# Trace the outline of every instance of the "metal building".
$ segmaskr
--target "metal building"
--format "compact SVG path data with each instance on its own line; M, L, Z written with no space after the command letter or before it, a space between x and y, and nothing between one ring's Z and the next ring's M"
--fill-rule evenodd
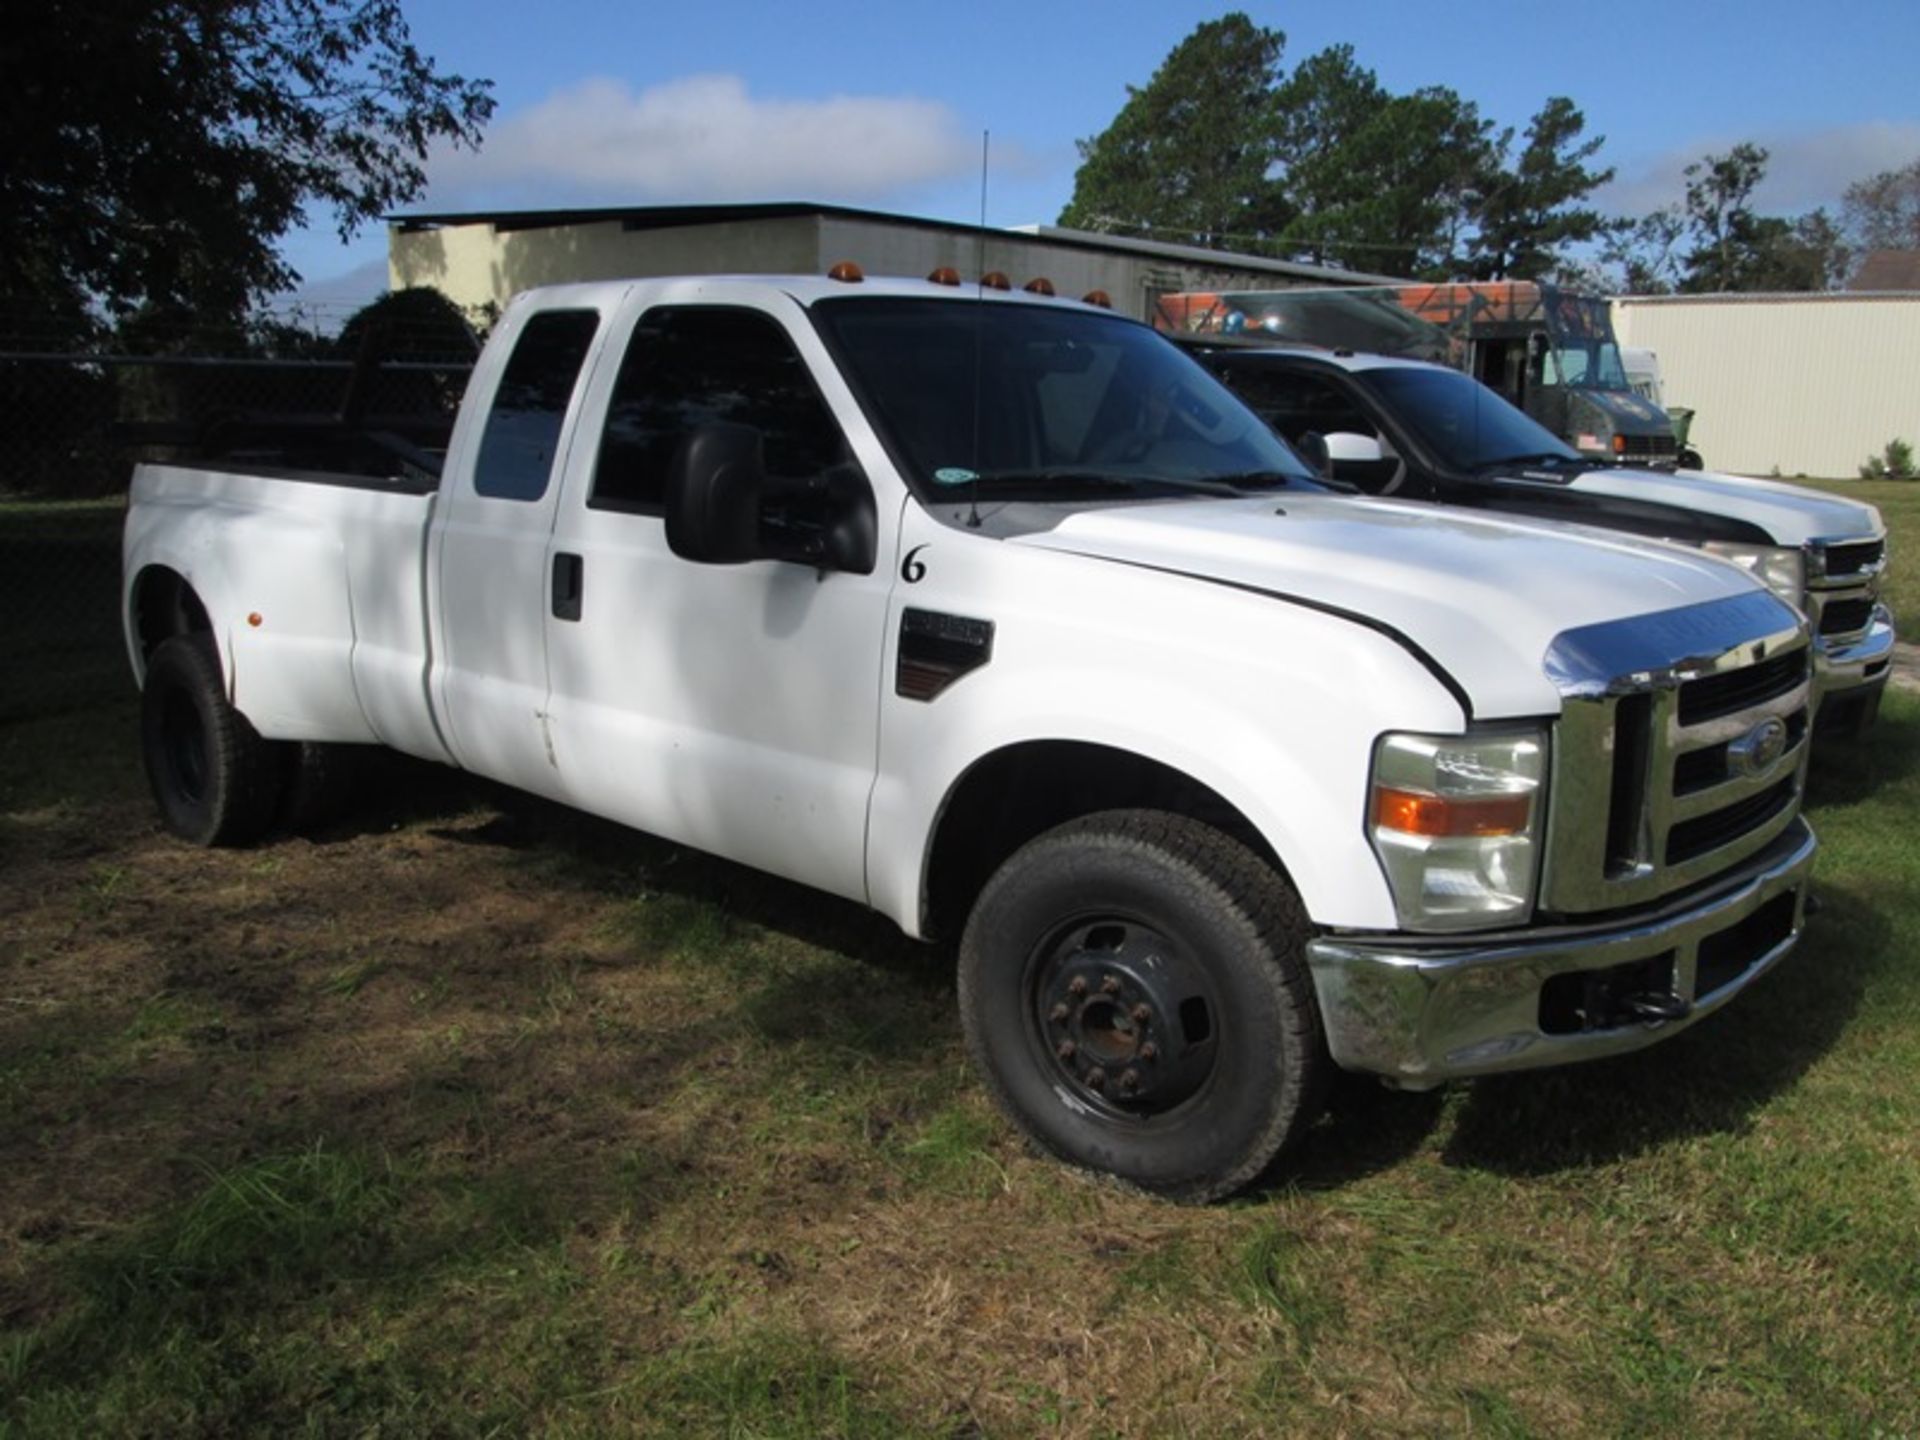
M1145 319L1158 295L1185 290L1271 288L1292 284L1388 283L1394 277L1046 226L1002 230L805 202L397 216L389 227L389 276L391 287L435 286L464 308L500 305L517 292L541 284L688 274L823 274L838 261L852 260L869 274L918 277L948 266L968 280L998 270L1016 286L1045 276L1064 297L1104 290L1117 310Z
M1658 353L1666 403L1696 410L1690 438L1710 469L1763 476L1849 477L1896 437L1920 446L1920 292L1626 297L1614 300L1614 325L1621 344Z

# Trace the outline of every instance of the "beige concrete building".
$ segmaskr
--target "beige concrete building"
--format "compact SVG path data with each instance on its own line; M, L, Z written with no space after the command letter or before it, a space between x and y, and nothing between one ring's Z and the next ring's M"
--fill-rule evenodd
M1895 437L1920 446L1920 292L1626 297L1613 302L1614 325L1622 346L1652 349L1659 357L1666 403L1695 409L1691 439L1710 469L1757 475L1848 477Z
M1144 319L1157 295L1181 290L1271 288L1292 284L1388 283L1393 277L1045 226L1001 230L832 206L798 202L397 217L389 223L389 275L391 287L435 286L465 308L496 307L521 290L542 284L688 274L824 274L833 264L850 259L871 275L918 276L949 266L969 280L989 271L1001 271L1017 286L1044 276L1066 297L1103 289L1117 309Z

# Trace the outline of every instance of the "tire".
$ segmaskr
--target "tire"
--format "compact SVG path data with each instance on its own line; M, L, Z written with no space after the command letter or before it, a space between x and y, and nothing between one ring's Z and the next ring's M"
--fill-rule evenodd
M958 992L968 1049L1004 1112L1037 1145L1068 1162L1169 1198L1199 1203L1226 1195L1250 1182L1302 1135L1321 1111L1332 1069L1304 956L1307 918L1288 882L1244 846L1200 821L1154 811L1109 811L1062 825L1021 848L988 880L960 942Z
M225 699L220 669L210 641L204 636L178 636L161 643L149 661L141 702L142 760L165 827L176 836L199 846L240 846L258 839L273 823L280 786L281 757Z

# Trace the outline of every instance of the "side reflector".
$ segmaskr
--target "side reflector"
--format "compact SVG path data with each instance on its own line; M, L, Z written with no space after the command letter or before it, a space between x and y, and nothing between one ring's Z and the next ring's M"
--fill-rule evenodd
M828 278L836 282L857 284L864 282L864 273L858 265L850 261L843 261L834 265L828 272Z
M250 627L259 628L263 623L263 616L258 612L251 612L247 617L247 622Z
M1452 798L1376 785L1373 800L1373 824L1380 828L1412 835L1434 837L1487 837L1523 834L1527 828L1531 810L1531 795Z

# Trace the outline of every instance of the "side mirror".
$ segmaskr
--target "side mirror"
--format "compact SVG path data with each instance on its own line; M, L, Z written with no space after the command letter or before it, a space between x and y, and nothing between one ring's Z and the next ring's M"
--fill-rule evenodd
M868 575L874 570L877 554L877 514L871 488L859 466L850 462L833 466L816 476L797 481L769 480L760 533L762 555L831 570Z
M665 486L665 532L670 550L681 558L702 563L735 564L760 558L759 515L766 482L762 435L753 427L715 421L691 432L679 445L670 463Z
M1348 432L1336 432L1324 436L1322 441L1331 464L1335 466L1344 463L1378 464L1386 458L1380 438Z
M775 479L766 474L763 437L757 427L714 421L693 431L682 441L669 466L665 487L665 532L670 550L682 559L706 564L736 564L764 558L866 574L875 568L877 549L877 517L871 490L857 466L848 463L800 480Z

